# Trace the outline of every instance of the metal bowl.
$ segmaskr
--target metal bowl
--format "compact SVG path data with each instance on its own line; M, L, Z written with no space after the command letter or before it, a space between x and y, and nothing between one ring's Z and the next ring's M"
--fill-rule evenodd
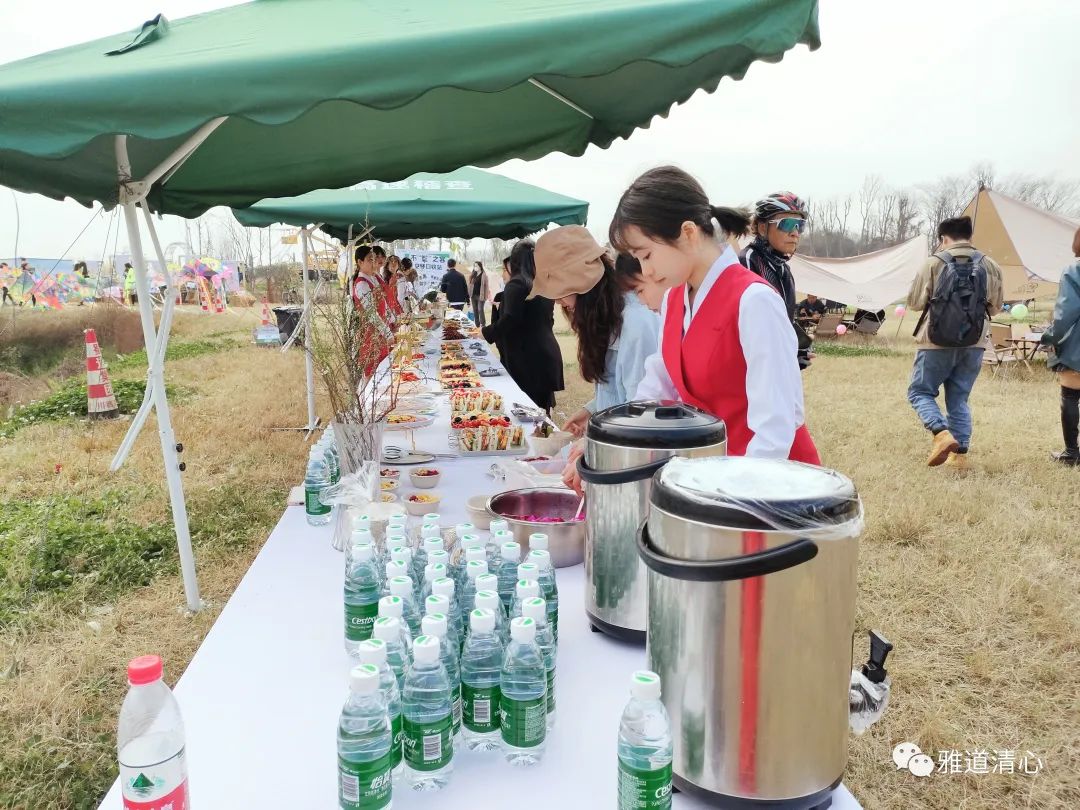
M500 493L490 498L487 504L487 510L493 518L505 519L524 553L529 551L529 535L536 532L546 533L549 537L549 548L553 566L566 567L582 563L584 555L585 520L572 521L581 500L572 490L561 488L525 488ZM509 515L523 515L539 514L562 518L565 522L545 523L512 519Z

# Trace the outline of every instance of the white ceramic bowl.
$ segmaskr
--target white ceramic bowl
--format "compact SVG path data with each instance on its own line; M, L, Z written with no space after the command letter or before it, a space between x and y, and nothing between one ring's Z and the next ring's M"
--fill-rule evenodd
M395 491L399 488L399 481L392 479L384 478L380 480L380 491L386 493L391 493Z
M410 470L410 478L412 485L418 489L432 489L437 486L441 479L441 473L436 472L436 475L423 476L417 475L417 470ZM434 469L432 468L421 468L424 469Z
M466 503L466 510L470 517L470 522L479 529L489 530L492 518L486 507L490 496L484 495L477 495L468 499Z
M404 506L409 514L417 517L421 517L427 513L437 511L442 498L438 493L432 492L424 494L435 499L431 501L417 502L411 501L406 497L403 501Z

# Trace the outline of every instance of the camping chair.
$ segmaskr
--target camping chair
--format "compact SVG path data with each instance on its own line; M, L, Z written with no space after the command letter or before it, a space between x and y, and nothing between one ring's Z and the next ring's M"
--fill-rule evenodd
M842 315L835 313L827 313L821 317L817 324L814 333L815 339L830 338L837 338L836 329L842 322Z
M879 320L875 317L866 316L855 320L853 326L855 332L868 337L878 334L884 321Z
M1017 356L1015 345L1009 342L1012 338L1012 331L1010 325L997 323L990 323L992 350L984 353L983 363L991 366L995 375L1000 370L1022 360Z

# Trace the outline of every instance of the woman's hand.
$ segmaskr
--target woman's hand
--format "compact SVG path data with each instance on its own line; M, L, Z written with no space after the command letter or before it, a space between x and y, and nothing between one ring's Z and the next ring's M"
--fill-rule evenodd
M562 476L563 484L575 491L579 496L584 496L582 484L580 476L577 470L577 460L584 455L584 441L578 441L571 448L568 457L568 462L563 471Z
M572 415L563 426L562 430L571 433L577 438L581 438L584 434L589 419L592 415L587 409L581 408Z

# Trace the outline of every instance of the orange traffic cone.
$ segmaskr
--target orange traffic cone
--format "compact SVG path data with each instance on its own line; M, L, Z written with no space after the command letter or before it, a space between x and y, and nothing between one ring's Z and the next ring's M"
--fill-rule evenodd
M200 307L203 313L209 313L209 305L207 299L207 294L205 288L205 282L201 279L197 284Z
M88 414L92 419L101 418L114 418L119 415L118 406L96 337L95 329L86 329L85 333L88 405Z
M267 326L271 325L270 320L270 308L267 299L264 298L262 305L261 320L261 326Z
M213 297L214 309L215 314L221 314L225 312L224 301L224 296L223 292L215 288L211 287L211 293Z

